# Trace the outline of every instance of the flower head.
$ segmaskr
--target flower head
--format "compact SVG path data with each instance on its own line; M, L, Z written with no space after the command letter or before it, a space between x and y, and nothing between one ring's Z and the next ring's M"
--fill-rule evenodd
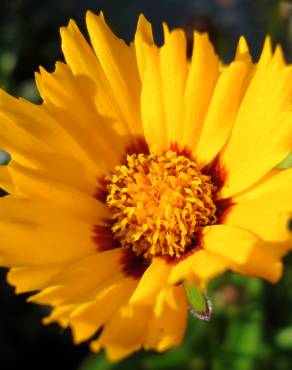
M150 24L141 15L133 44L127 45L110 31L103 17L87 13L87 25L92 47L87 43L73 21L61 30L63 51L66 63L57 62L55 71L51 74L41 68L35 79L44 103L36 105L0 92L0 114L1 120L0 147L11 154L12 159L8 165L0 167L1 185L10 194L0 200L0 264L10 268L8 279L18 292L39 291L28 300L53 307L52 313L45 320L46 324L55 321L64 327L71 326L76 344L99 334L98 338L91 341L92 350L104 349L113 361L141 348L163 351L181 343L186 325L188 306L185 284L195 284L201 291L205 290L209 280L227 270L276 282L282 275L281 257L291 248L291 233L289 226L292 197L291 188L292 170L278 170L274 167L287 156L292 147L292 68L286 65L279 47L273 54L268 38L257 65L253 63L244 39L240 39L234 61L228 65L221 64L206 34L195 33L192 60L186 58L186 39L183 30L170 31L164 25L164 43L160 48L154 43Z

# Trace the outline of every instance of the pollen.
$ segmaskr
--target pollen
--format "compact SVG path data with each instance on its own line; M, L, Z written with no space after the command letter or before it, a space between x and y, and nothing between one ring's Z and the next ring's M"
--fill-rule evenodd
M114 236L123 248L131 248L138 256L142 255L147 260L151 260L153 257L167 255L171 257L180 257L195 241L195 237L202 227L216 223L216 207L213 200L217 190L216 186L212 184L210 176L204 175L197 167L196 162L173 151L168 151L163 155L159 156L154 154L136 154L128 155L125 164L117 166L111 175L107 177L107 205L112 213L112 231Z

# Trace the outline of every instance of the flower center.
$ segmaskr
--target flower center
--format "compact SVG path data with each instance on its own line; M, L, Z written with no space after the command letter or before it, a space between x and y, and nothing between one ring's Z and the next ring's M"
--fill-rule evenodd
M172 257L180 257L187 248L192 246L195 241L195 234L204 226L213 224L217 221L216 214L216 207L213 201L214 195L217 189L209 176L202 174L197 168L197 163L171 150L160 156L156 155L133 154L127 156L127 164L117 166L112 174L106 178L108 182L107 189L108 193L107 204L111 211L113 223L112 230L114 236L124 248L131 248L138 255L143 255L144 259L151 260L154 256L168 255Z

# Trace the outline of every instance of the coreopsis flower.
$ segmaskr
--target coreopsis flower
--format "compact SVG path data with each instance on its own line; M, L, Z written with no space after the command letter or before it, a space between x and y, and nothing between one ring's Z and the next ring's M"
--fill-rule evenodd
M141 15L134 41L129 46L114 35L102 17L87 13L87 24L91 46L86 41L72 20L61 32L65 63L58 62L52 74L41 68L35 79L44 103L36 105L22 99L16 99L1 91L0 100L1 131L0 147L12 154L10 164L1 167L1 185L9 194L0 200L0 263L9 268L8 281L16 287L16 292L37 291L28 301L53 306L52 312L45 322L57 322L63 327L71 327L75 342L79 343L99 334L90 343L93 352L104 348L109 358L114 361L142 348L163 351L181 343L187 320L189 291L193 285L204 293L209 280L228 270L277 282L282 273L282 257L291 247L291 232L288 227L292 205L292 170L279 170L274 167L287 156L292 146L292 69L286 65L279 47L273 54L268 38L257 64L253 64L244 38L240 39L234 61L228 65L222 65L206 35L194 33L194 45L191 60L186 59L186 40L183 30L170 31L164 26L164 43L160 48L154 43L150 24Z

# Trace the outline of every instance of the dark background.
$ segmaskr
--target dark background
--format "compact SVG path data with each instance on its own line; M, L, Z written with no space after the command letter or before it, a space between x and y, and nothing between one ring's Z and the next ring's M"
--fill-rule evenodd
M236 43L240 35L245 35L251 47L253 55L257 57L266 33L272 34L274 42L282 41L287 55L291 59L291 44L290 40L291 32L291 7L288 2L272 0L127 0L0 0L0 82L2 86L11 91L22 95L33 96L33 88L30 83L35 70L41 65L50 70L54 68L55 61L62 58L60 51L59 27L67 24L70 18L74 18L84 31L84 16L87 9L97 12L103 10L108 21L116 33L128 41L132 39L135 30L138 14L143 12L152 23L156 32L157 40L161 42L161 22L166 21L171 28L183 26L189 34L194 29L203 30L209 32L216 45L217 49L225 60L230 60L233 54Z
M282 281L276 286L254 279L248 279L227 274L212 283L210 290L214 305L214 317L210 324L191 318L184 343L180 348L161 355L152 353L139 353L124 361L113 366L106 361L103 355L90 355L86 344L76 347L72 345L71 334L55 325L43 326L40 319L48 313L47 308L25 303L25 295L15 296L12 288L5 283L5 270L1 269L0 302L0 370L12 370L25 367L29 369L96 370L122 369L133 370L145 369L234 370L268 369L292 370L292 257L287 257L286 262L286 272ZM255 61L259 54L265 34L271 34L274 44L280 42L284 48L287 60L292 60L292 5L289 1L267 0L78 0L0 0L0 86L16 96L23 96L34 101L39 102L32 75L40 65L53 72L55 60L61 60L59 27L67 24L70 18L74 18L85 33L84 16L87 8L97 13L102 9L109 24L118 35L128 41L133 38L138 14L143 12L153 25L157 42L161 42L161 22L166 21L171 28L183 27L190 36L193 29L209 32L219 54L225 62L232 59L238 38L242 34L247 37Z

